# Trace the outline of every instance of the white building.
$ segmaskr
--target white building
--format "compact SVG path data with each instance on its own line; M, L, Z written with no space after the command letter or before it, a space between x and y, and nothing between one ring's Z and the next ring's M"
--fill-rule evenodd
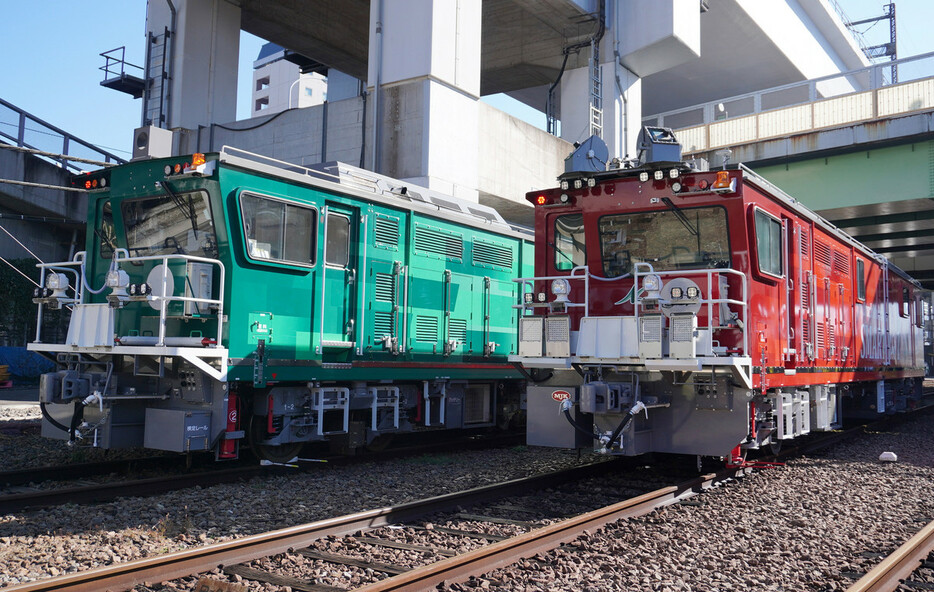
M286 59L287 53L285 49L273 43L266 43L261 49L257 58L254 62L251 109L251 117L274 114L292 108L302 108L320 105L327 100L327 77L317 72L301 73L298 65Z

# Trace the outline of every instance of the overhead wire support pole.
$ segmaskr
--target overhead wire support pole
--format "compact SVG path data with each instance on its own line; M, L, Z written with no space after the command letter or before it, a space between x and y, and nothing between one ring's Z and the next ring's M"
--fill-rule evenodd
M883 20L888 19L890 26L890 39L888 43L863 48L866 55L869 59L876 59L884 57L889 57L891 61L897 61L897 37L895 3L891 2L883 6L885 10L885 14L879 16L862 19L855 21L846 22L845 26L850 29L862 24L873 23ZM892 78L891 83L895 85L898 81L897 64L892 64ZM880 53L875 50L882 50Z

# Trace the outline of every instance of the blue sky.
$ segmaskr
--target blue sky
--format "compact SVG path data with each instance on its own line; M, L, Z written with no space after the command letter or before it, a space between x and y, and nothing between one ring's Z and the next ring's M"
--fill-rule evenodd
M127 62L143 65L146 0L39 0L32 2L0 0L0 97L37 117L122 156L128 155L131 146L132 130L140 125L140 102L127 95L99 86L104 74L98 69L105 63L100 53L126 45ZM934 4L928 0L897 0L897 20L900 57L934 51L934 41L928 30L934 18ZM251 35L241 34L240 92L238 98L238 117L248 114L249 90L250 69L263 41ZM836 0L852 20L879 15L885 2L881 0ZM887 21L864 26L870 46L888 41ZM525 112L539 125L544 125L543 115ZM495 106L505 109L509 101L498 101ZM0 118L0 126L7 122L9 118Z

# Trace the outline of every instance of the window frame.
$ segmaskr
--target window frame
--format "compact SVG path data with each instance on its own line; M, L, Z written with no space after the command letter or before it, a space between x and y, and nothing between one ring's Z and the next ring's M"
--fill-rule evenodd
M112 211L115 215L119 208L120 220L119 230L129 253L133 256L134 251L138 251L142 248L137 245L138 237L134 233L132 241L128 224L128 208L136 203L145 201L158 200L164 203L174 201L176 197L180 197L197 195L202 199L207 211L207 230L213 240L214 257L203 251L201 255L192 255L195 256L216 259L220 257L220 249L218 241L218 224L223 222L215 218L215 211L210 192L206 187L201 186L186 190L178 190L173 193L127 197L119 200L118 208L112 204ZM144 264L140 261L133 261L133 265L140 266ZM158 254L148 253L144 256L161 256ZM135 256L142 256L138 252ZM162 248L168 248L167 244Z
M552 264L553 268L558 272L570 272L577 267L588 265L587 252L586 228L583 211L578 212L570 212L556 215L552 218L551 223L552 238L554 247L552 250L553 255ZM583 254L583 262L579 265L575 265L573 253L568 253L559 248L558 233L558 221L569 216L580 216L584 236L583 249L575 251ZM570 268L561 266L570 264Z
M865 260L857 256L856 259L856 273L854 279L856 286L856 296L857 302L865 303L866 299L866 269Z
M325 265L332 268L336 268L345 269L349 268L351 260L351 251L353 242L352 227L352 222L350 216L342 212L336 212L328 211L326 215L326 230L324 238L325 244ZM332 217L341 219L346 222L346 245L343 251L344 255L344 262L337 262L328 260L331 252L330 235L332 227Z
M923 328L924 302L922 296L916 291L913 296L914 304L914 316L913 320L914 324L917 328Z
M240 221L240 228L243 235L242 249L247 259L254 263L268 265L281 265L305 268L315 268L318 262L319 232L320 211L316 205L282 198L248 189L244 189L239 192L237 199ZM311 262L302 262L279 258L268 258L256 256L251 253L249 246L249 236L246 224L247 221L244 214L244 197L249 197L262 199L283 204L286 208L290 206L311 211L313 217L310 227L313 233L310 252L311 256Z
M596 222L598 237L599 256L601 260L600 271L605 278L620 278L632 274L634 270L631 261L629 266L630 270L618 275L610 275L607 271L607 249L603 238L604 234L604 224L608 219L621 216L634 217L647 215L673 213L668 209L656 209L621 212L606 213L599 216ZM724 204L712 204L708 203L686 207L678 207L679 212L688 213L698 210L715 210L722 213L723 229L725 233L725 250L720 250L726 257L726 265L717 268L731 269L733 264L733 254L732 250L729 224L730 216L729 210ZM706 269L706 267L678 267L667 268L657 265L653 265L656 272L664 272L677 270L682 271L689 271L695 269Z
M95 207L97 211L97 215L93 232L95 249L97 258L104 261L112 261L117 245L117 228L112 200L109 197L98 202ZM105 224L109 224L110 238L112 238L114 243L112 248L106 242L106 233Z
M902 287L902 299L900 309L900 315L904 318L909 318L911 309L911 297L909 287L906 285Z
M785 253L786 249L785 240L786 242L784 227L780 218L757 206L753 208L754 242L756 257L756 266L757 272L770 278L779 279L783 279L785 275L786 258ZM767 218L769 222L777 223L779 240L778 248L779 256L779 274L763 268L763 263L761 254L759 248L759 234L758 217L760 213ZM769 239L769 249L771 250L771 241ZM771 239L771 233L769 237Z

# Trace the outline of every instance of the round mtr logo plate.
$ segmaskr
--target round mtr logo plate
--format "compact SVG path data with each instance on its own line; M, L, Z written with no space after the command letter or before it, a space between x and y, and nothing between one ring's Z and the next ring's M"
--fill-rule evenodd
M567 391L563 390L556 390L551 394L552 399L558 402L562 402L571 398L571 394Z

